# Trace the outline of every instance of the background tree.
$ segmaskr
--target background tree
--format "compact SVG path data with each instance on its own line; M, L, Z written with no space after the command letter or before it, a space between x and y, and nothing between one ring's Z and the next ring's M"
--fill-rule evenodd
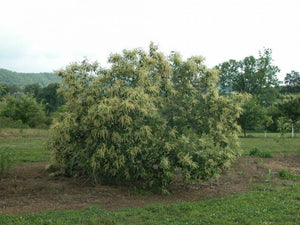
M24 87L23 92L26 94L32 94L33 97L36 98L36 99L40 104L42 100L42 95L41 97L42 91L42 87L39 83L35 83L33 84L29 84Z
M264 136L267 137L267 132L271 125L272 125L273 121L272 117L269 112L269 109L267 108L263 108L262 116L261 120L260 125L263 129L264 131Z
M241 89L239 86L240 81L241 77L241 62L232 59L230 60L221 64L217 66L217 69L219 69L220 73L219 83L220 93L225 94L229 94L235 91L236 92L244 92L246 91L241 91Z
M291 73L286 74L286 76L284 80L285 86L283 88L282 92L285 93L300 93L300 73L293 70L293 71L289 72Z
M258 127L260 122L267 121L263 119L266 115L266 108L270 107L279 96L278 89L276 88L279 84L276 74L280 71L277 66L272 65L272 59L271 55L272 51L269 49L265 49L263 53L259 52L259 59L252 56L246 57L242 61L230 60L221 64L217 67L220 71L220 79L219 83L220 93L225 94L233 92L251 94L252 99L247 102L243 107L244 110L239 120L239 122L244 132L244 136L246 136L246 130Z
M40 127L45 126L45 120L46 120L42 105L36 102L36 101L31 95L25 94L21 94L16 96L10 95L6 95L2 102L0 115L3 117L11 119L15 121L21 120L23 124L27 124L31 127Z
M266 112L264 109L264 107L259 104L258 99L254 96L249 96L247 101L246 101L242 107L243 107L243 111L241 115L238 119L239 124L240 124L244 134L244 137L246 137L246 131L248 130L252 130L258 127L264 120L266 116Z
M6 94L17 95L21 93L21 88L13 84L12 85L8 84L10 85L6 85Z
M221 64L217 67L220 71L220 80L219 82L220 88L223 92L226 91L242 93L248 93L257 97L259 102L263 103L268 104L276 98L276 95L274 96L276 89L272 88L280 85L276 75L279 71L277 66L272 65L272 59L271 55L272 51L266 48L262 54L260 51L259 58L256 58L252 56L247 57L240 61L230 60Z
M57 93L58 87L59 89L59 84L57 83L52 83L44 87L37 83L34 84L26 85L24 89L24 93L31 93L36 99L38 103L41 103L45 105L45 112L47 116L51 115L52 113L56 111L58 107L62 106L65 102L62 96Z
M284 121L284 118L290 120L291 129L292 137L294 137L294 130L295 126L300 119L300 94L296 94L298 95L288 95L282 96L282 98L277 101L276 105L283 118L282 120Z
M58 109L58 107L63 106L61 105L65 104L65 101L63 97L57 93L59 86L59 84L57 83L52 83L42 89L40 94L41 102L45 105L45 109L46 115L50 115Z
M3 96L5 96L6 95L8 91L7 88L7 84L3 83L0 83L0 102L2 100Z

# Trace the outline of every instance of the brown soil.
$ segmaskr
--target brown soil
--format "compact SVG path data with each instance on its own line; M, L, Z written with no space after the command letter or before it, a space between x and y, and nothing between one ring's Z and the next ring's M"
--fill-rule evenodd
M135 191L133 188L124 186L103 186L101 185L93 186L84 181L71 178L61 177L57 178L51 177L45 169L46 163L42 162L20 164L15 167L8 178L0 180L0 214L13 214L35 212L46 210L78 209L92 205L97 205L102 208L110 210L144 206L156 203L168 204L182 202L198 201L225 196L230 194L250 191L249 186L256 183L263 183L270 172L269 168L272 168L272 176L276 176L276 171L282 169L286 169L294 172L300 175L300 155L278 155L271 159L262 159L251 157L245 157L238 159L231 169L222 174L218 179L209 182L205 182L195 185L185 185L181 183L175 183L170 186L171 194L166 196L155 194L149 192Z
M4 134L0 134L0 137L5 138L9 138L20 137L18 135L14 135Z

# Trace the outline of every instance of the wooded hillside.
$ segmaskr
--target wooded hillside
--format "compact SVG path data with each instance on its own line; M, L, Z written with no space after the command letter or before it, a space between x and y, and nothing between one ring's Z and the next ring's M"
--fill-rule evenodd
M51 83L59 83L61 79L53 73L19 73L4 69L0 68L0 83L5 83L11 85L15 85L21 88L22 88L29 84L38 83L43 87L46 86Z

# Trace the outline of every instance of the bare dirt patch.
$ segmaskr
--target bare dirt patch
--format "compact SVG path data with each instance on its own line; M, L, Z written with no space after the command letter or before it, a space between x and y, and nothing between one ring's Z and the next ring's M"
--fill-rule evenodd
M3 138L11 138L20 137L18 135L14 135L4 134L0 134L0 137Z
M278 154L273 158L264 160L265 164L265 166L272 168L276 170L280 170L284 169L292 172L296 174L300 174L300 154L287 154L289 155L282 154Z
M120 186L103 186L101 185L93 186L82 180L78 180L73 178L61 177L57 178L49 177L49 173L45 169L46 163L42 162L36 163L27 163L16 165L9 177L0 181L0 214L12 214L36 212L48 210L78 209L92 205L97 205L102 208L110 210L144 206L156 203L168 204L182 202L198 201L225 196L230 194L250 191L249 186L256 183L263 183L270 167L275 171L282 168L300 173L300 155L278 155L271 159L261 159L253 157L245 157L238 159L231 169L223 173L219 178L209 182L202 182L196 185L185 185L181 183L175 183L170 186L171 194L167 196L141 191L135 191L132 187Z

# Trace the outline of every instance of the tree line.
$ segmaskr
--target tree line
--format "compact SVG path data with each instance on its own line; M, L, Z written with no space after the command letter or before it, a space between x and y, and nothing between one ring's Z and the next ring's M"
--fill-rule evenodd
M239 124L242 128L244 132L244 136L246 136L246 131L257 129L264 130L266 135L267 130L285 132L289 129L293 137L296 126L299 130L300 104L299 105L300 84L300 72L292 71L285 76L284 85L281 85L277 77L278 72L280 71L278 67L272 64L273 60L271 55L272 51L269 49L264 49L264 51L259 53L258 59L252 56L246 57L242 60L238 61L234 60L230 60L219 65L217 67L220 72L220 76L219 83L220 91L223 95L227 95L233 92L249 94L248 98L243 106L243 113L238 119Z
M219 72L219 79L218 84L220 95L228 95L234 92L238 93L247 94L247 99L243 107L243 112L237 120L242 129L245 137L248 130L264 130L267 136L267 131L278 132L284 132L291 131L293 136L295 131L299 130L299 104L300 82L300 73L293 70L285 76L283 85L276 77L280 70L273 63L271 49L265 49L259 53L259 57L249 56L239 61L235 60L230 60L217 65L216 68ZM0 83L0 99L1 101L0 116L4 122L4 119L10 120L33 127L48 125L51 123L51 118L55 113L65 102L62 96L56 94L60 83L53 83L44 87L38 83L30 84L26 85L22 88L14 84ZM30 121L40 121L35 123L29 121L27 117L42 117L39 119L30 119ZM17 110L16 107L21 107L26 101L27 107ZM31 112L39 112L34 116ZM22 114L27 114L26 119ZM33 103L29 105L28 101ZM2 122L2 126L6 124ZM59 80L62 78L55 78Z

